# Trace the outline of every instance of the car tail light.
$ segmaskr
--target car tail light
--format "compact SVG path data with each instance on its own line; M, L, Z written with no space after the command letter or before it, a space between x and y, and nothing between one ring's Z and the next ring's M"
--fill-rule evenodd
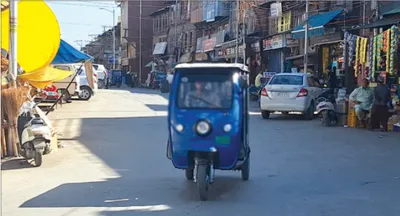
M261 91L261 96L269 97L268 96L268 94L266 89L264 87Z
M303 88L299 91L299 92L297 96L298 97L304 97L308 95L308 90Z

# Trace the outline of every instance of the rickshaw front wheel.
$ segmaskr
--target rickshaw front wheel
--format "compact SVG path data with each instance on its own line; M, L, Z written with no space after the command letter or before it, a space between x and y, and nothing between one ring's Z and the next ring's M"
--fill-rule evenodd
M206 164L201 164L199 165L198 165L196 178L197 188L199 195L201 201L206 201L208 198L207 194L209 183L208 184L207 166Z
M187 180L194 180L194 169L185 169L185 175Z
M250 155L249 153L245 161L241 167L241 176L243 181L247 181L249 180L250 168Z

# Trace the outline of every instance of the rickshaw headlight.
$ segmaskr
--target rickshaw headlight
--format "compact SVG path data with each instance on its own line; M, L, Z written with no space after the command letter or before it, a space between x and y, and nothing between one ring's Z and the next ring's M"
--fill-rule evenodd
M203 121L199 122L196 126L196 129L197 133L201 134L199 135L204 135L208 133L209 132L211 128L209 124L207 122Z
M231 131L232 127L232 125L231 124L227 124L223 126L225 127L223 128L225 132L227 132Z
M178 132L182 132L184 128L183 125L179 124L177 126L176 124L176 129Z

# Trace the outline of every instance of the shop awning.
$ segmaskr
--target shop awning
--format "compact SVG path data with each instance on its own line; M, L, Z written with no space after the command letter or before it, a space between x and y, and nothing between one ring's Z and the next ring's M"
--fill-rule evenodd
M384 27L391 27L393 25L400 24L400 18L383 18L385 19L381 19L369 24L365 25L350 29L349 30L367 29L379 28Z
M53 60L51 64L62 64L77 63L85 61L92 59L92 57L76 49L69 44L63 40L61 39L59 50L58 50L57 54Z
M330 11L330 12L323 13L309 17L309 20L308 37L324 35L325 31L324 30L324 26L334 19L337 16L343 11L343 9L339 9L339 10ZM300 38L304 38L305 37L305 33L304 24L302 24L298 26L291 32L294 39Z
M146 67L152 67L153 65L157 65L152 61L151 61L144 66Z
M154 49L153 51L153 55L161 55L165 54L165 51L167 46L167 42L161 42L156 44Z
M395 14L400 14L400 6L398 6L382 14L382 16L394 15Z

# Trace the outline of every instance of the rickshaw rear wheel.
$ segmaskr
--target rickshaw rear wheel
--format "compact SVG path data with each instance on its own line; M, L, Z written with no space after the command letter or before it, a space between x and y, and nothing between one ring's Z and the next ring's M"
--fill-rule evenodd
M208 198L207 194L208 188L208 182L207 169L207 165L205 164L200 164L202 165L198 165L196 178L197 188L199 195L201 201L206 201Z
M241 168L241 176L243 181L247 181L249 180L250 168L250 154L249 154L246 159Z
M194 180L194 169L185 169L185 175L187 180Z

